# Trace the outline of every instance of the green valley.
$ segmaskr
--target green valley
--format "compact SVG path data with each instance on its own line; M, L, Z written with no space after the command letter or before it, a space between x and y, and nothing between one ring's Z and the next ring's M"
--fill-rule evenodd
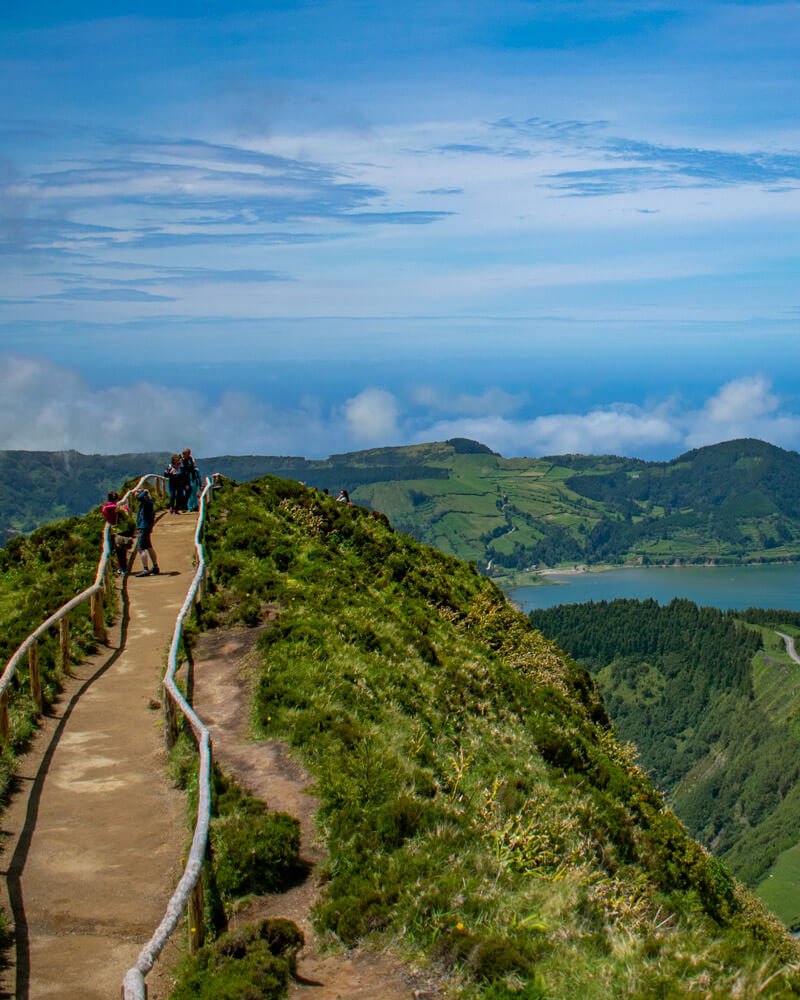
M609 713L622 737L634 742L647 769L693 835L730 865L738 876L755 887L789 925L800 929L800 906L797 901L797 845L800 826L800 667L790 659L774 629L800 635L800 614L759 609L727 614L678 599L661 608L653 601L620 600L563 606L531 613L530 621L560 644L593 673L601 687Z
M554 456L546 458L503 458L477 442L456 440L343 454L320 460L287 457L219 456L199 461L202 471L218 471L242 482L267 473L291 477L335 494L344 487L358 504L386 513L400 530L451 555L475 562L481 572L496 576L504 583L522 583L535 569L560 565L650 565L795 561L800 557L800 456L754 439L739 440L697 449L669 462L649 462L612 456ZM4 512L3 531L26 530L61 513L81 513L99 501L104 491L149 463L158 471L167 456L90 456L0 452L0 505Z

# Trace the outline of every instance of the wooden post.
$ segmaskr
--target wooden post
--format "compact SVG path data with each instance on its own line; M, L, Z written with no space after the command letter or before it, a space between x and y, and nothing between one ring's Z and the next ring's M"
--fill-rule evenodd
M188 905L189 941L189 947L190 953L194 954L202 948L205 941L204 897L202 876L202 872L192 891Z
M166 747L169 752L176 743L178 736L178 726L176 708L172 698L166 688L162 688L163 707L164 713Z
M61 657L61 666L62 672L66 675L71 675L69 615L67 614L60 619L59 626L60 647Z
M116 556L113 544L106 564L106 568L104 577L104 581L106 597L111 600L114 594L114 577L116 565Z
M0 698L0 739L5 747L9 741L9 719L8 708L9 692L7 687Z
M106 636L103 612L103 603L102 592L98 590L90 595L90 613L92 621L95 638L102 643L106 643Z
M29 649L28 654L30 681L30 689L32 698L37 707L39 713L42 713L43 704L39 666L38 643L34 642Z

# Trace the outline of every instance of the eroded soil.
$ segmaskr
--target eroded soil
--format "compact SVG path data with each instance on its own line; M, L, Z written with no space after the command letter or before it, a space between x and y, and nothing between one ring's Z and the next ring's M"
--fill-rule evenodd
M222 768L253 794L265 800L271 808L291 813L301 821L301 854L312 870L303 884L282 894L259 897L234 915L231 925L270 916L292 919L303 931L306 943L298 962L298 981L290 987L290 1000L433 1000L441 994L424 983L385 954L366 952L321 955L310 919L310 910L319 893L318 871L326 856L315 831L316 800L311 791L312 778L288 753L284 744L277 740L255 741L250 736L250 696L255 660L254 645L261 628L218 632L201 637L194 653L195 707L211 732L215 758Z

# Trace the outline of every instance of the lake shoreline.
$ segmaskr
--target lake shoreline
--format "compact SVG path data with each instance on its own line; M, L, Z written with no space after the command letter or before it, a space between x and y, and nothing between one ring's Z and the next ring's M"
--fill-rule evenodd
M685 570L728 570L758 567L768 569L782 567L800 566L800 560L777 560L772 562L761 561L684 563L672 561L667 563L653 563L646 565L635 563L621 565L617 564L572 564L562 567L548 567L533 571L513 571L507 574L489 577L505 592L525 587L546 587L567 585L565 581L549 578L556 577L578 577L618 571Z
M620 599L655 600L664 605L676 598L684 598L702 606L739 610L749 607L769 607L800 611L800 562L748 563L717 565L609 567L584 571L551 569L532 584L517 579L502 587L507 598L524 611L542 609L556 605Z

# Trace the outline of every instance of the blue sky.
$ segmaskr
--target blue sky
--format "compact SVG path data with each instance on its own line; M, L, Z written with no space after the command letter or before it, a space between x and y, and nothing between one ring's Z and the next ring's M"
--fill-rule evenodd
M462 435L479 438L503 453L613 452L663 459L700 444L748 434L800 448L800 226L800 133L797 74L800 3L666 2L452 2L116 3L62 1L0 11L0 447L113 452L192 445L197 454L254 452L308 455Z

